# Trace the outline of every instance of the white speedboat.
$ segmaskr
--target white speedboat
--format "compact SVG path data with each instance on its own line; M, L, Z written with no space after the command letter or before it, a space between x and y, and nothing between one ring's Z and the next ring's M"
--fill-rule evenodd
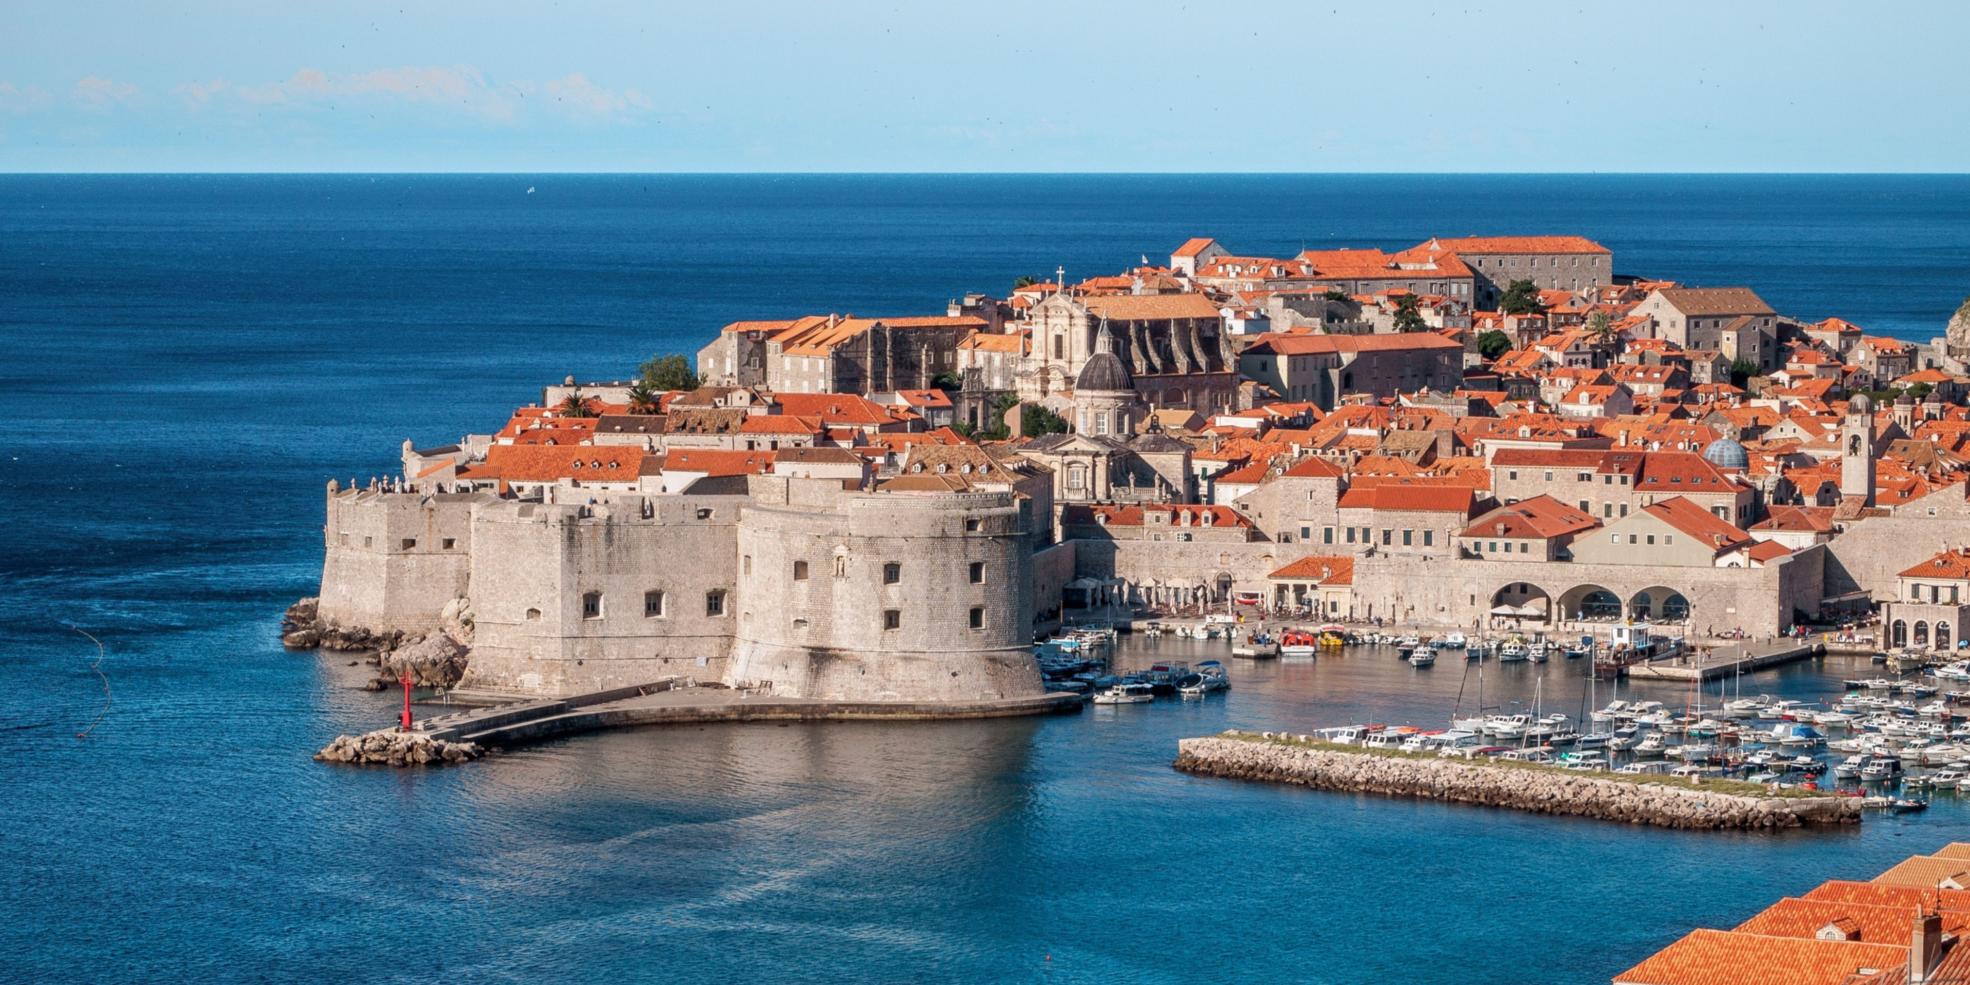
M1422 668L1432 666L1436 660L1435 652L1427 648L1418 648L1408 657L1408 661L1413 667Z
M1651 733L1639 741L1633 748L1633 753L1638 757L1650 758L1663 756L1667 748L1667 742L1660 733Z
M1096 693L1092 699L1095 704L1123 704L1146 703L1154 700L1153 688L1150 684L1131 682L1112 686Z
M1498 661L1503 662L1522 662L1529 659L1527 647L1522 643L1514 641L1502 644L1498 650Z
M1441 638L1440 643L1443 648L1447 649L1462 650L1467 648L1468 642L1467 637L1460 632L1452 632Z

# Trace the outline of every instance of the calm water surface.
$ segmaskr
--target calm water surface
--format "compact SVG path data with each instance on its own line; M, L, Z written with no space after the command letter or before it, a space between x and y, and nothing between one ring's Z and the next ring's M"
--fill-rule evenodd
M322 482L393 469L396 445L487 429L560 375L615 376L654 351L692 350L724 321L821 311L881 314L939 311L945 298L1065 264L1071 276L1113 270L1202 232L1254 253L1327 245L1406 245L1432 234L1577 230L1612 246L1620 270L1711 284L1750 283L1788 314L1845 316L1873 330L1917 339L1934 333L1970 286L1970 178L484 177L0 177L0 526L0 980L71 981L1238 981L1599 982L1696 924L1727 926L1828 876L1868 876L1899 858L1970 834L1970 814L1948 802L1916 819L1872 819L1860 832L1774 836L1696 835L1189 778L1168 769L1177 738L1234 726L1302 730L1349 719L1440 722L1466 682L1456 662L1421 671L1376 653L1233 667L1235 689L1222 697L1016 722L656 730L571 740L451 771L330 770L304 758L334 734L386 722L388 699L358 691L346 658L282 653L274 638L279 609L318 578ZM1810 698L1853 669L1834 662L1761 677L1756 690ZM114 704L86 741L75 738L103 706L93 649L70 625L104 637ZM1535 667L1488 675L1487 703L1532 700ZM1580 682L1555 662L1540 693L1549 708L1578 713ZM1202 656L1204 644L1164 640L1136 656Z

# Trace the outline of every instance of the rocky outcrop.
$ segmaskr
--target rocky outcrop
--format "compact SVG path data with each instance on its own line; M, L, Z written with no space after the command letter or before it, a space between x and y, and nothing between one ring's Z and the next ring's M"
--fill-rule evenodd
M457 684L466 669L468 650L445 632L438 632L414 639L379 654L378 666L382 679L395 682L408 672L415 686L449 688Z
M385 729L359 736L340 735L314 756L317 761L348 764L387 765L399 767L463 763L483 756L482 748L472 742L453 742L435 738L425 732Z
M439 625L441 632L462 646L468 647L473 643L475 614L469 599L460 596L448 602L441 612Z
M289 649L299 650L320 649L340 651L388 650L397 646L406 638L401 630L375 632L363 627L345 627L327 623L319 617L319 599L310 597L297 601L284 612L281 629L283 645Z
M1551 768L1491 765L1479 761L1386 755L1302 742L1281 735L1237 733L1181 740L1175 768L1194 774L1297 784L1318 789L1415 797L1691 830L1750 830L1858 823L1861 817L1858 799L1842 797L1763 797L1732 793L1676 782L1643 782Z

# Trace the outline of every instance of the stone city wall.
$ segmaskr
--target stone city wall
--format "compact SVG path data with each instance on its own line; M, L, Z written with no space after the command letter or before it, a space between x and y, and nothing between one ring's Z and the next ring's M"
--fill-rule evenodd
M422 632L436 628L445 604L466 593L472 556L471 511L479 496L468 494L432 494L341 489L331 481L327 490L322 583L318 615L328 627L386 633L391 631Z
M974 700L1018 697L1043 691L1030 650L1034 605L1031 536L1010 493L931 495L844 492L838 483L791 483L766 477L738 532L740 609L730 679L736 683L770 685L774 695L842 700ZM775 486L786 489L787 506L775 505Z

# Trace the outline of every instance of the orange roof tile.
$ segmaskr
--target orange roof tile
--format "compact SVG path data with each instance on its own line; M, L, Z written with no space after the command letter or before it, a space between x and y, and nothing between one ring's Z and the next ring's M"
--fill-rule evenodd
M1970 549L1957 549L1944 551L1899 573L1900 577L1962 580L1970 578Z
M1311 555L1299 559L1271 572L1267 577L1272 579L1314 581L1324 585L1349 585L1353 584L1354 557L1350 555Z
M1826 941L1698 929L1632 968L1613 977L1616 985L1841 985L1854 974L1900 967L1907 961L1907 947L1860 942Z

